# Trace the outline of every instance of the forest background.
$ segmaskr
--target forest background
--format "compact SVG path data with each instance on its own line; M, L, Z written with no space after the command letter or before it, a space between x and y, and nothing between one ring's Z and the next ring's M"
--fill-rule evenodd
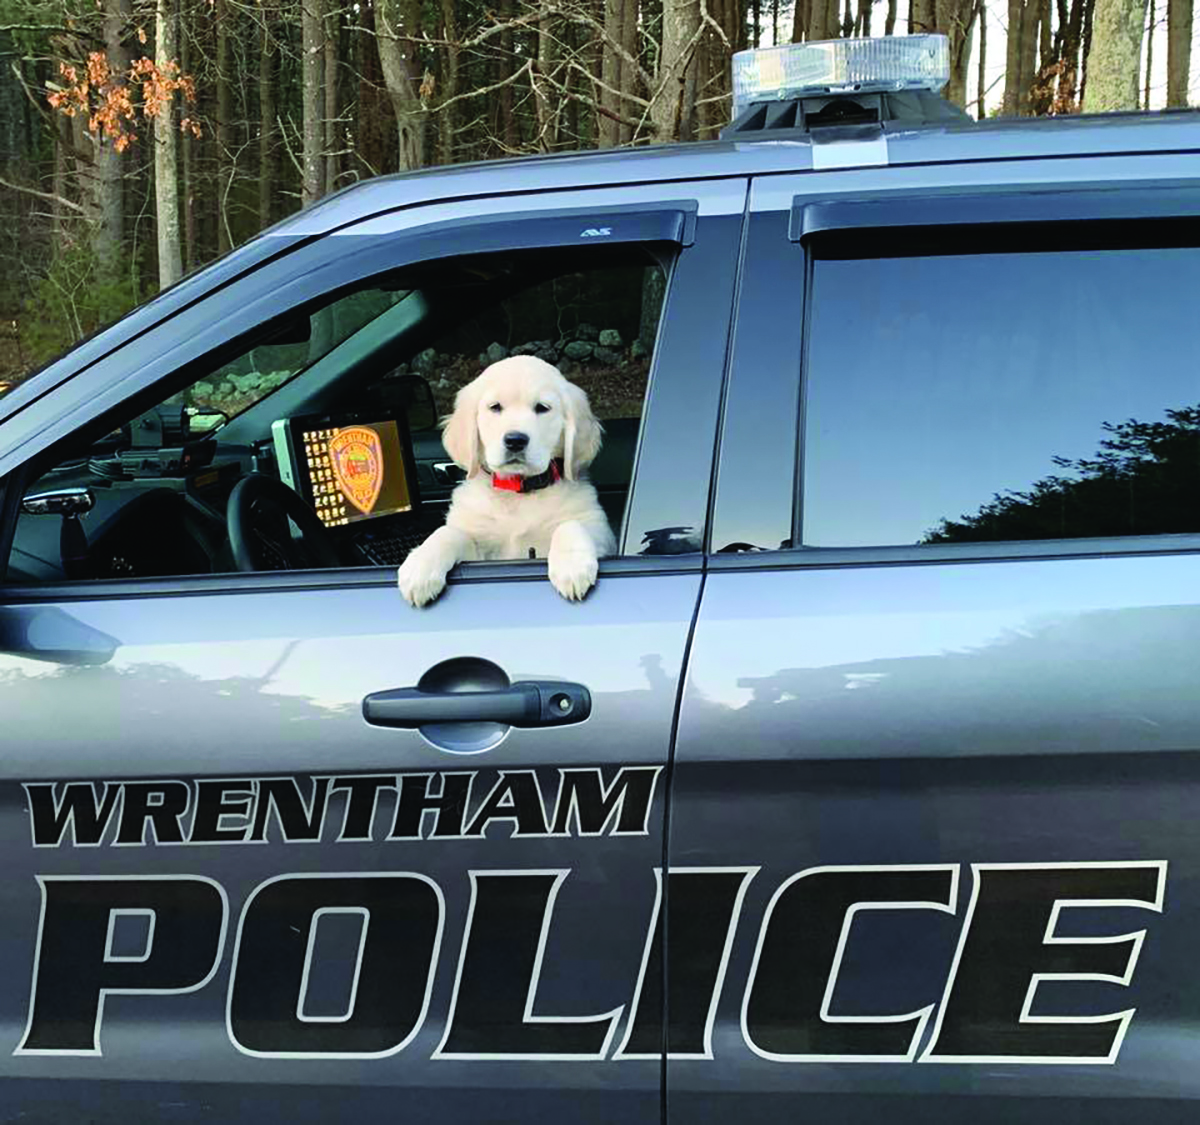
M950 37L951 77L945 95L975 116L1063 114L1187 106L1198 93L1191 79L1195 32L1192 0L6 0L0 2L0 395L47 359L193 270L324 195L377 174L526 154L714 138L730 116L730 54L741 49L791 42L936 31Z

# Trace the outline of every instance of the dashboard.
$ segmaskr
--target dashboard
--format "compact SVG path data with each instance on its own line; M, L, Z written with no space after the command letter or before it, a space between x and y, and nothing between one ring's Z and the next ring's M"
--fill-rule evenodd
M226 507L234 486L253 471L286 480L289 471L280 465L273 438L250 445L217 443L211 461L195 472L173 476L147 469L116 477L111 456L67 464L44 475L28 491L29 495L57 489L87 488L94 498L94 507L79 518L88 546L82 577L104 580L229 573L236 570L229 548ZM398 565L404 552L442 524L451 493L463 474L450 463L436 429L412 433L410 471L421 498L418 511L393 513L383 520L328 527L344 566ZM36 585L67 580L60 547L61 518L49 515L19 515L7 577L14 584ZM638 419L606 421L605 445L590 474L614 528L620 528L637 436Z

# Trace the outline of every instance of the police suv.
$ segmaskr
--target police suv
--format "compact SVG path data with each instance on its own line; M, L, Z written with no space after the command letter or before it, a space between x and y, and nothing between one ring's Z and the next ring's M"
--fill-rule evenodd
M0 1118L24 1122L565 1122L652 1125L764 1122L1158 1122L1192 1120L1200 1093L1200 346L1200 119L1188 113L974 123L936 96L948 76L945 40L917 37L775 48L736 58L736 119L716 143L519 160L373 180L314 205L158 297L0 398L0 860ZM558 597L540 559L463 564L436 605L413 611L396 593L394 565L442 519L460 471L442 449L435 417L482 364L508 354L540 354L588 391L607 436L591 474L620 544L582 605Z

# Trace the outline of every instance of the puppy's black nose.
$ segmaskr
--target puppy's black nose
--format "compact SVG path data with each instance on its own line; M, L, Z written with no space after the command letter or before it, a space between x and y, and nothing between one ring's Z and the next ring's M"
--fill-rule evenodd
M513 431L505 434L503 439L506 450L514 453L523 451L527 446L529 442L529 436L521 432Z

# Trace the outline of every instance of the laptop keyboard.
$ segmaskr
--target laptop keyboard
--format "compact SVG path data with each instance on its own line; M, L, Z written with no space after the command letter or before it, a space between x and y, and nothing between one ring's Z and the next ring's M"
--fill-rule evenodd
M370 563L377 565L398 566L414 548L420 545L430 535L430 529L415 529L381 535L367 532L356 541L356 545Z

